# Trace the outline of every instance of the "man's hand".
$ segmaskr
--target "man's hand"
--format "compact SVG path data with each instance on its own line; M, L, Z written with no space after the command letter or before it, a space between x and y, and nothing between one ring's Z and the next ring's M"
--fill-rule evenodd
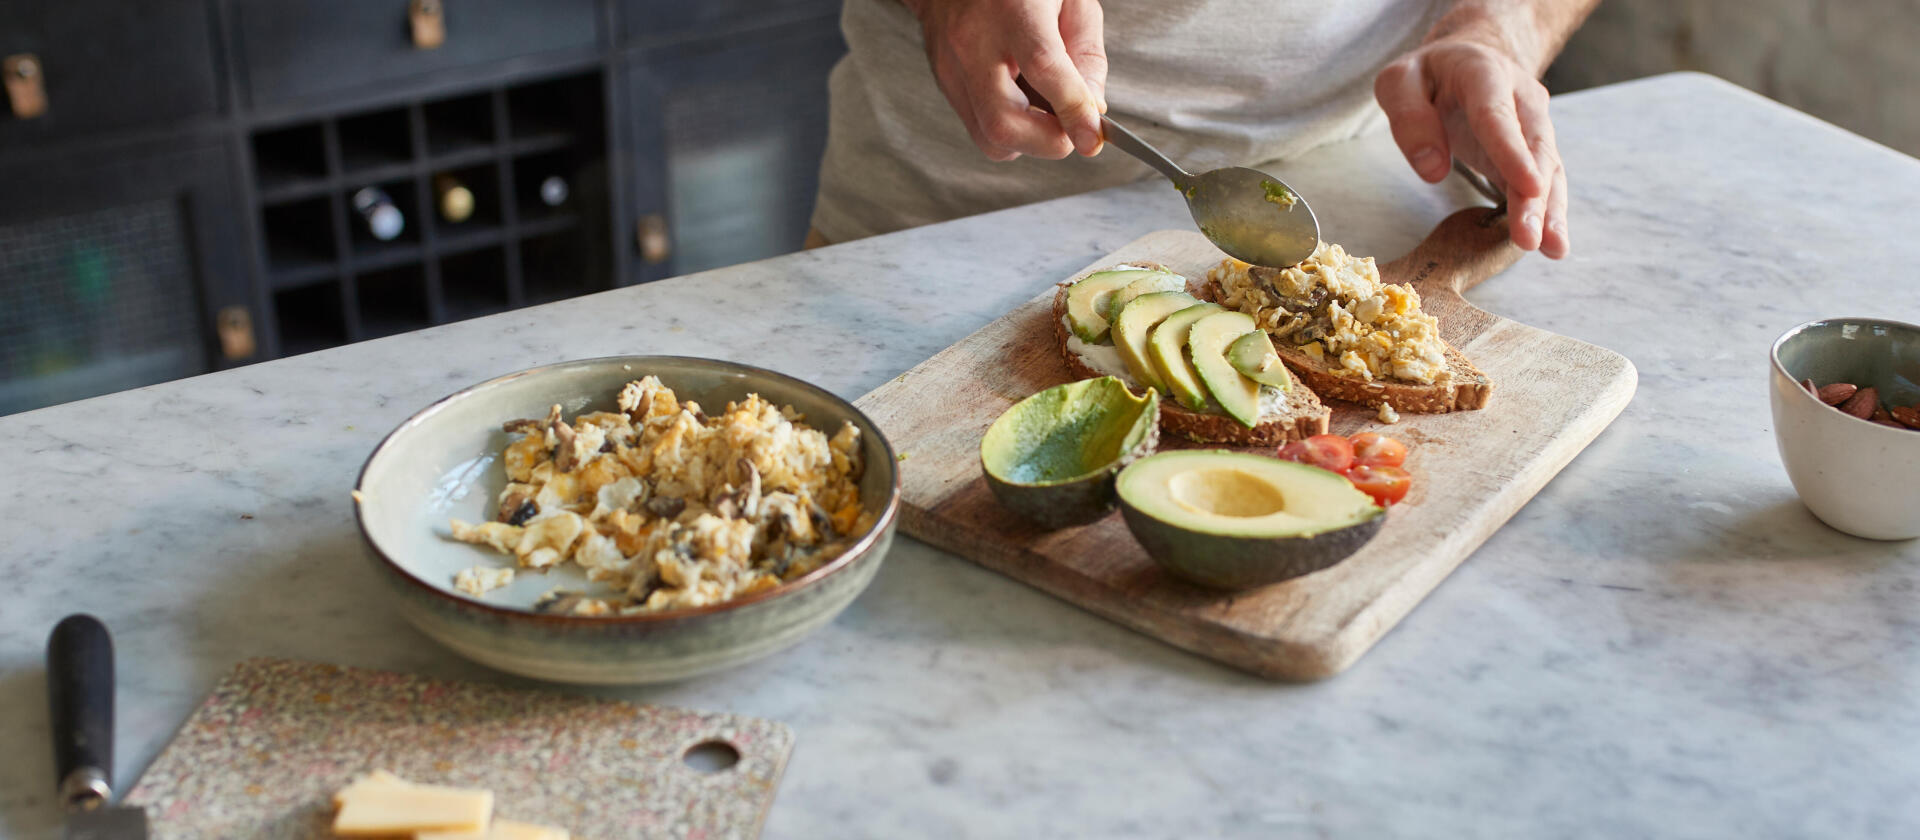
M1098 0L907 0L907 4L921 21L928 57L940 88L975 143L991 160L1007 161L1024 154L1057 160L1076 150L1087 157L1097 153L1102 143L1099 115L1106 110L1104 91L1107 69L1102 30L1102 13ZM1057 116L1030 109L1027 97L1015 86L1014 78L1021 74L1054 108Z
M1518 246L1559 260L1569 252L1567 180L1548 112L1548 92L1536 77L1598 0L1462 0L1444 16L1424 45L1386 67L1376 79L1375 95L1389 119L1394 139L1420 177L1434 184L1445 178L1455 157L1483 174L1507 192L1511 238Z

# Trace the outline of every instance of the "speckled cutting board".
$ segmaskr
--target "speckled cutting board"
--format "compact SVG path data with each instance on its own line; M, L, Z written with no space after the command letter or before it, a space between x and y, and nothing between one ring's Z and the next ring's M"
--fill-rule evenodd
M707 713L543 692L428 680L410 675L274 659L253 659L235 666L148 769L126 799L147 809L155 838L330 838L331 795L353 777L380 767L410 780L494 790L499 816L565 827L577 838L751 838L758 835L793 744L793 734L785 724L735 715ZM733 747L740 759L732 767L712 773L699 772L681 760L688 748L717 741Z
M1371 409L1334 401L1331 427L1339 435L1374 428L1407 441L1415 486L1374 539L1358 552L1330 569L1247 592L1225 594L1185 583L1160 570L1136 543L1118 513L1090 525L1051 531L1032 526L997 503L982 477L977 446L988 425L1015 401L1072 378L1058 352L1051 319L1056 278L1035 278L1036 297L856 402L889 438L902 461L902 531L1172 644L1264 676L1294 680L1321 679L1349 667L1601 432L1627 406L1638 380L1631 362L1614 352L1487 313L1466 302L1460 292L1510 266L1520 253L1506 238L1504 219L1485 208L1456 212L1410 254L1380 266L1385 281L1413 283L1447 340L1466 354L1495 383L1490 404L1482 410L1440 415L1406 415L1399 424L1381 428ZM1086 269L1151 260L1197 279L1224 256L1193 230L1151 232ZM1163 433L1162 446L1184 445Z

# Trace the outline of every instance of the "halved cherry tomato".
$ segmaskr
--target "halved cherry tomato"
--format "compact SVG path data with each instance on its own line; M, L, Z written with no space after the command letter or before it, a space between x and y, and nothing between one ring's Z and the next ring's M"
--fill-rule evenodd
M1356 488L1372 497L1378 505L1388 506L1404 499L1411 486L1411 475L1405 470L1396 466L1373 466L1364 464L1355 466L1346 475Z
M1405 462L1408 451L1406 445L1397 439L1373 432L1363 432L1349 438L1355 454L1355 463L1360 465L1401 467Z
M1294 461L1320 467L1336 473L1345 473L1354 463L1354 447L1348 439L1338 435L1324 434L1310 437L1302 441L1291 442L1281 447L1278 453L1279 459Z

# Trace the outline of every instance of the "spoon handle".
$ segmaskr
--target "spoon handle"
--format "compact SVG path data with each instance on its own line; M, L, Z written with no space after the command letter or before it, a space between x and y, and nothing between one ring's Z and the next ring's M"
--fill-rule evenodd
M1103 139L1154 168L1170 180L1179 190L1186 190L1192 176L1148 143L1103 113L1101 119ZM1015 78L1016 86L1027 96L1031 105L1048 114L1057 114L1049 101L1029 84L1022 74Z
M1105 115L1101 115L1104 139L1162 173L1180 190L1185 191L1192 176L1149 144L1127 129Z

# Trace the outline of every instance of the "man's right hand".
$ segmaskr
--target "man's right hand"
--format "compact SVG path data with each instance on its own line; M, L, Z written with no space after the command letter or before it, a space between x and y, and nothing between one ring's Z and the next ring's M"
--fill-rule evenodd
M1102 29L1102 11L1098 0L904 0L920 20L929 60L939 86L976 145L992 160L1009 161L1023 154L1057 160L1074 151L1092 157L1102 145L1099 115L1106 110L1104 91L1107 68ZM1013 80L1020 74L1053 106L1056 116L1035 110Z

